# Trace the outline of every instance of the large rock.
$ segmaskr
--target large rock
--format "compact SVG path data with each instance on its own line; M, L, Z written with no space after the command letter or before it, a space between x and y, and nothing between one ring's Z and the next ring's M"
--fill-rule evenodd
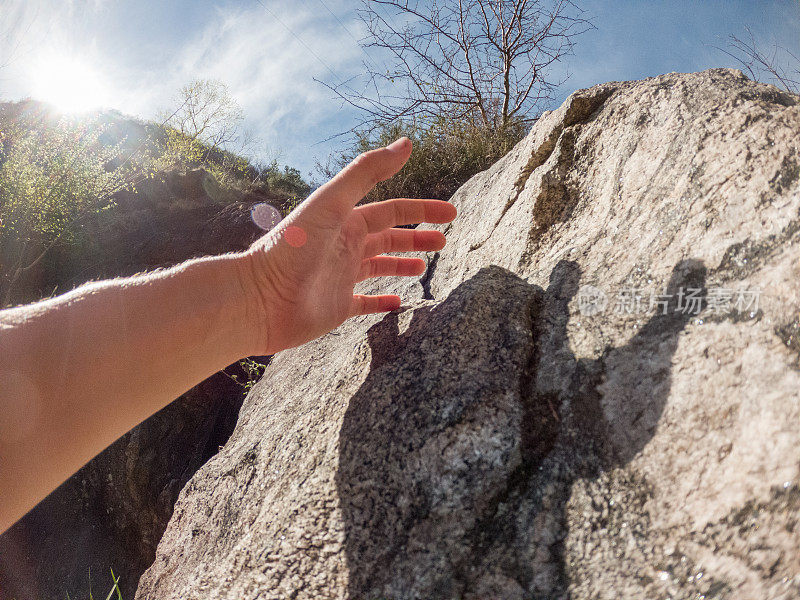
M574 93L559 110L545 114L512 153L466 184L453 198L460 215L447 230L448 248L429 257L429 272L418 282L370 282L364 290L400 290L409 303L395 314L355 318L321 339L280 354L246 400L230 442L183 489L153 565L141 579L137 599L252 598L733 598L797 598L800 594L800 319L800 152L800 99L746 79L739 71L714 70L690 75L670 74L640 82L612 83Z

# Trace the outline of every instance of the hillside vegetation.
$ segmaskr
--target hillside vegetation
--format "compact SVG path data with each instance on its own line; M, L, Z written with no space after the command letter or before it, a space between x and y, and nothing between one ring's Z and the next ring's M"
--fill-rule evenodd
M64 263L82 263L81 256L96 253L98 240L111 228L135 229L138 223L130 222L131 211L163 204L172 197L174 218L181 218L179 209L190 203L210 220L237 202L270 202L285 214L312 189L296 169L274 163L256 166L245 158L185 135L169 126L137 120L112 111L77 117L59 115L34 100L0 104L0 305L34 300L81 282L81 275ZM122 274L111 269L87 270L85 276L112 276ZM171 263L173 255L147 261L146 267ZM208 248L198 247L195 253L226 250L211 243ZM138 261L123 246L119 250L132 264ZM105 256L113 263L121 257ZM201 186L193 190L192 182Z
M313 189L297 169L276 163L257 164L214 143L220 140L197 135L168 117L162 124L135 119L112 110L78 117L59 115L40 103L31 100L0 104L0 306L29 302L65 291L92 278L113 277L172 264L196 255L243 249L261 232L248 219L251 206L268 201L285 215ZM416 149L401 175L379 185L364 201L368 202L394 197L448 198L468 179L506 154L526 134L528 123L516 120L497 130L487 129L468 116L424 122L399 122L356 133L348 148L317 170L327 180L359 153L387 144L404 135L412 139Z

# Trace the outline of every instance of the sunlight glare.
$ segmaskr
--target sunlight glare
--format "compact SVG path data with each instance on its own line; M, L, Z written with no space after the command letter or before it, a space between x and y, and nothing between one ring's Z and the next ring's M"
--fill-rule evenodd
M38 61L31 74L33 98L46 102L65 112L82 112L101 107L107 104L107 90L94 69L85 62L73 57L49 56Z

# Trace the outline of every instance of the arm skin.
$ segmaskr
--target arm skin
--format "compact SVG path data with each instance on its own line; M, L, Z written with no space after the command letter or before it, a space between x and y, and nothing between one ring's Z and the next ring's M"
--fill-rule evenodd
M399 228L395 226L421 222L446 223L455 218L455 207L443 201L398 199L356 207L357 202L378 182L393 176L410 157L411 142L404 137L390 146L363 154L313 194L276 227L245 252L193 260L170 269L146 275L85 285L60 297L0 312L0 532L4 531L80 467L131 428L216 371L245 356L270 354L317 338L355 315L393 310L400 306L399 296L354 296L353 284L366 278L388 275L420 275L426 267L421 259L382 255L388 252L442 249L446 240L441 232Z

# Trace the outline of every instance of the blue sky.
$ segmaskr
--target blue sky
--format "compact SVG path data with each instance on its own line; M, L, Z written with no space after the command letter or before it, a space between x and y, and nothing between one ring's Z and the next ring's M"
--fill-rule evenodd
M0 0L0 66L0 97L5 99L60 94L47 65L80 65L87 82L84 88L105 105L148 119L172 104L177 88L195 78L216 78L225 82L247 115L247 125L260 141L252 153L299 167L305 175L339 148L340 143L324 140L355 125L358 116L313 79L344 80L361 72L365 53L356 43L365 31L356 14L357 1L327 0L262 1L158 0ZM609 80L636 79L671 71L694 71L717 66L735 66L735 61L716 48L726 46L729 34L744 36L748 25L765 50L778 43L800 56L800 2L796 0L689 1L577 0L597 27L577 39L575 55L557 68L572 75L559 91L556 106L573 90Z

